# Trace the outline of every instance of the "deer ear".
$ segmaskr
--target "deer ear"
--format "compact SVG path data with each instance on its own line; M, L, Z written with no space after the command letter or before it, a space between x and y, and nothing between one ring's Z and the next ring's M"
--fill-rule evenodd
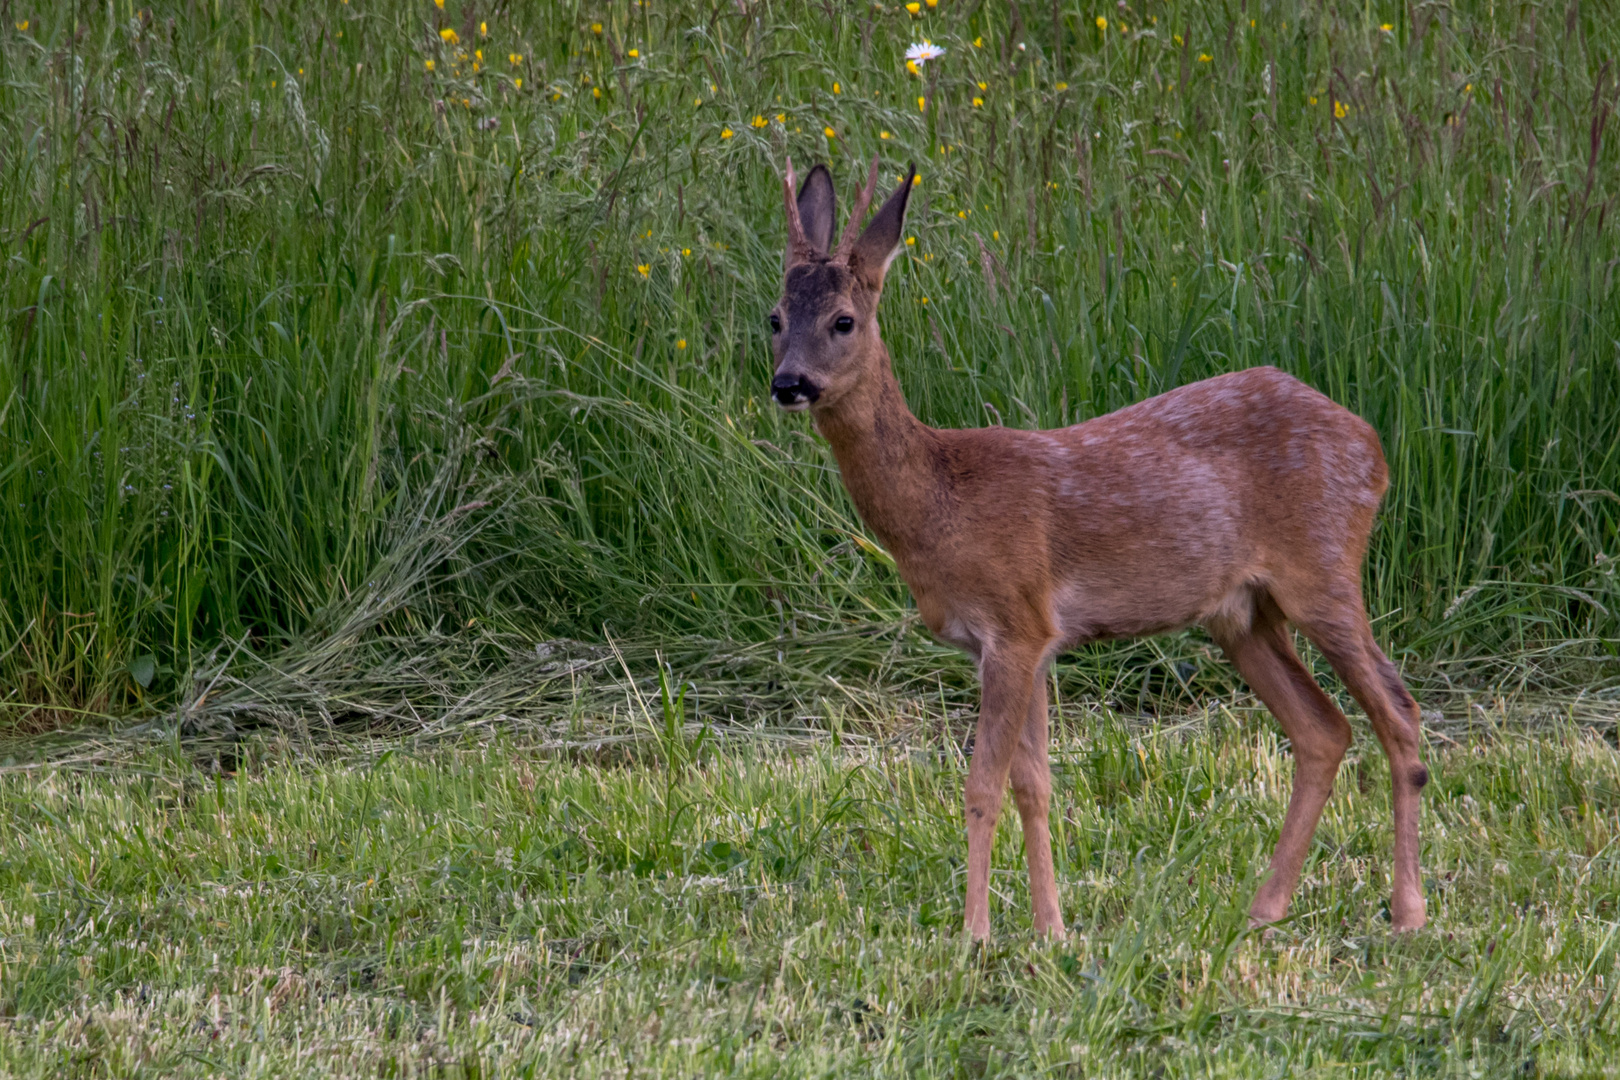
M900 244L908 200L915 178L915 168L913 164L899 187L888 198L864 230L851 250L850 261L852 270L872 288L880 288L886 271Z
M832 179L826 166L817 164L808 174L797 196L797 204L806 238L820 255L826 255L831 248L836 212L836 196Z

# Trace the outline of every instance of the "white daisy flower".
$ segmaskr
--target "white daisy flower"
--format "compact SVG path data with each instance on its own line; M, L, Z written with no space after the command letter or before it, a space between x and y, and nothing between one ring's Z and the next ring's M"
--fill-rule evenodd
M937 46L925 39L920 43L911 45L906 52L906 59L913 62L920 67L928 61L943 55L946 51L943 47Z

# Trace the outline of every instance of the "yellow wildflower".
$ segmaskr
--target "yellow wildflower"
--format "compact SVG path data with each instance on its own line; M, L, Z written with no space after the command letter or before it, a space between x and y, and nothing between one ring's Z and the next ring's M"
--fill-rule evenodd
M1308 97L1308 105L1314 106L1318 104L1318 99L1316 95L1312 95Z
M18 31L24 33L28 31L30 24L30 20L25 19L15 24Z
M983 41L982 36L975 38L973 44L974 48L983 48Z
M522 77L517 77L519 78L514 79L514 87L519 90L521 90L523 82Z
M920 4L916 2L912 2L905 5L907 11L914 16L920 13Z
M916 236L911 236L906 239L906 246L915 246L916 242ZM903 180L903 176L901 179Z
M702 98L695 98L693 102L694 107L699 107L702 103Z
M636 268L637 272L644 278L648 278L650 275L650 264L638 264Z
M632 48L627 53L628 57L632 59L639 59L639 50Z
M1380 30L1384 33L1391 34L1394 28L1392 24L1388 23L1385 23L1380 25Z
M751 126L757 129L766 127L768 122L763 115L756 115L750 122Z
M835 82L832 87L832 93L836 95L841 94L841 87L839 83Z
M924 0L929 8L933 8L937 7L939 0Z
M684 350L687 346L686 340L684 339L678 339L676 343L676 348L679 350Z
M823 133L827 138L831 139L836 137L836 131L830 126L825 126Z
M603 32L603 25L599 22L591 23L591 32L595 35L600 36Z
M1200 53L1198 59L1199 62L1204 63L1208 63L1212 62L1212 56L1206 53Z
M1128 28L1125 24L1121 23L1118 28L1120 33L1124 34L1128 32Z
M929 299L926 295L921 298L921 302L924 306L929 303Z
M785 125L787 117L785 113L779 113L774 117L778 123Z
M522 54L514 52L508 54L509 64L516 66L522 63L523 59Z
M984 98L976 96L972 99L972 106L976 108L982 107Z
M683 247L680 254L684 257L690 257L691 253L691 249L688 247Z
M1055 84L1055 89L1058 91L1063 91L1068 88L1068 84L1065 82L1059 82Z
M906 67L909 73L913 75L920 75L920 71L915 61L907 59L906 63Z
M1464 93L1472 93L1472 83L1465 84Z
M435 62L432 58L425 60L425 70L430 72L435 69Z
M992 239L999 242L999 230L994 230L992 234Z
M459 36L453 28L446 27L438 31L442 41L448 44L454 45L459 43Z
M445 0L434 0L435 4L438 9L442 11L445 6Z
M967 216L967 211L963 210L959 210L957 213L958 219L965 219Z
M592 90L593 98L599 100L602 96L602 92L600 87L593 87Z
M1178 34L1173 34L1172 37L1173 44L1180 48L1184 43L1182 36Z
M721 137L723 139L729 139L733 137L734 133L729 127L722 128Z
M919 111L926 111L926 97L920 95L917 100Z
M1334 114L1336 118L1341 119L1346 118L1350 108L1341 101L1335 100L1334 105Z
M887 140L891 138L891 133L886 130L881 130L878 137L882 140Z
M1095 22L1096 26L1099 31L1106 31L1108 25L1108 21L1106 17L1100 15L1096 17Z
M483 56L482 51L482 49L475 50L475 60L481 63L483 60Z
M987 91L987 83L982 81L976 83L980 91Z

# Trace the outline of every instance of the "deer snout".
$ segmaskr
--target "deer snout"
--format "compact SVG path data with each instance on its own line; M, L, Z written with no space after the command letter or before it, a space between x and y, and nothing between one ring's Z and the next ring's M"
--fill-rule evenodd
M783 373L776 375L772 382L772 394L779 406L787 411L802 411L820 397L820 387L803 375Z

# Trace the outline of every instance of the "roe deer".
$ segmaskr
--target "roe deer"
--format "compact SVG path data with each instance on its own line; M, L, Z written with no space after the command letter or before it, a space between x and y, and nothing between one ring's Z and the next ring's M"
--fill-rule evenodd
M1063 932L1048 830L1050 784L1045 674L1055 654L1083 642L1155 634L1201 623L1281 725L1292 745L1296 778L1269 871L1249 910L1253 926L1283 918L1352 732L1350 724L1296 656L1289 623L1318 647L1367 714L1391 764L1395 839L1391 918L1396 930L1414 930L1427 922L1419 875L1419 793L1429 777L1419 758L1419 708L1375 640L1363 604L1360 573L1388 470L1372 426L1287 374L1267 366L1216 376L1065 429L933 429L909 412L878 329L877 312L886 270L898 248L914 169L861 231L877 180L877 161L835 249L835 191L826 166L815 166L797 193L790 159L783 180L789 230L783 294L772 312L773 396L786 411L809 409L861 517L890 552L930 631L974 657L982 684L981 708L964 796L969 848L964 927L977 940L989 936L988 878L995 825L1009 778L1022 821L1036 934Z

